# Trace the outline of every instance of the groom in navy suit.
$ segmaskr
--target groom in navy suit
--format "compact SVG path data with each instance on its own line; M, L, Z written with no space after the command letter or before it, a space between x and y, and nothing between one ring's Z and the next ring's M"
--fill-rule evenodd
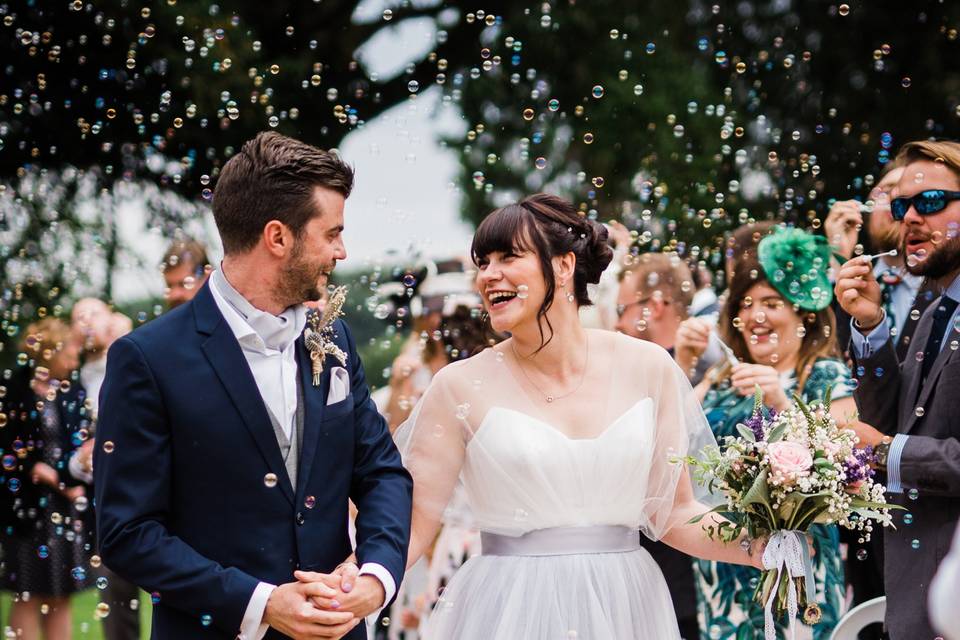
M337 261L347 257L342 240L344 202L352 187L353 171L335 155L272 132L260 134L224 165L216 186L212 208L226 256L194 299L112 344L101 396L94 469L100 554L110 569L153 593L153 638L365 638L363 617L390 603L403 576L410 525L412 482L369 393L360 359L347 325L338 319L325 335L322 375L313 376L314 341L305 342L306 301L317 299ZM342 562L351 555L348 521L348 500L356 504L356 565Z

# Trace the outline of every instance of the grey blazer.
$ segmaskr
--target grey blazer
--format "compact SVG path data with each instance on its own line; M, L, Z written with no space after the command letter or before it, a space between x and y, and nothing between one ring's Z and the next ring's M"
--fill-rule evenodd
M920 380L922 361L917 360L916 353L923 350L931 330L933 313L938 301L928 306L920 320L910 349L901 364L890 341L870 357L855 362L860 381L854 395L862 420L890 435L901 433L911 436L902 453L900 468L903 494L887 494L890 501L908 509L892 513L896 530L886 529L884 547L885 556L884 577L887 600L886 626L892 640L907 640L936 637L927 613L927 591L938 566L947 553L960 512L960 353L951 347L951 341L960 339L960 333L951 330L921 389Z

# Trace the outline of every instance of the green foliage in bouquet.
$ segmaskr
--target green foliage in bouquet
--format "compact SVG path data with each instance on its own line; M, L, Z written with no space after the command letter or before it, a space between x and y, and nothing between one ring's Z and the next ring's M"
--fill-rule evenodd
M689 456L684 459L697 482L725 498L724 503L692 519L689 523L699 523L709 514L717 514L722 518L710 518L702 526L710 537L730 544L741 539L746 531L746 541L775 537L781 542L789 532L804 534L815 524L834 524L861 532L863 540L869 539L874 523L892 527L890 509L899 507L887 504L884 497L885 488L874 480L872 451L856 448L857 437L853 431L839 426L829 412L831 399L829 389L823 401L809 405L795 394L792 406L779 413L765 408L761 391L757 387L752 417L736 427L738 435L726 437L719 447L708 448L700 457ZM760 603L767 603L776 589L774 611L778 616L791 609L791 601L804 609L804 620L812 624L819 620L819 611L815 603L807 601L802 574L796 575L780 566L781 558L776 567L763 572L755 596ZM809 562L809 557L796 559L797 563Z

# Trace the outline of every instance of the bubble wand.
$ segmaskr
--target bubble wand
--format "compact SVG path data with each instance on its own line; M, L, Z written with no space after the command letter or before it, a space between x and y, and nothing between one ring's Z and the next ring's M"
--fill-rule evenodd
M888 251L870 255L863 256L864 260L868 262L871 262L876 259L882 257L890 256L891 257L898 255L898 249L892 249Z

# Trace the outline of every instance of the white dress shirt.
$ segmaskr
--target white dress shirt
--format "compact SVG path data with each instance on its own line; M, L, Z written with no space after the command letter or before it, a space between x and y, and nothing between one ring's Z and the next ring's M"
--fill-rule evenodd
M106 358L104 353L99 359L86 361L80 369L80 380L89 400L93 415L97 415L99 400L99 395L106 373Z
M233 305L227 301L226 296L240 296L222 273L222 269L212 272L210 279L211 291L216 304L231 330L237 338L265 405L280 425L288 438L292 437L297 406L296 377L298 373L296 358L295 341L305 327L306 315L301 309L297 309L292 321L296 323L294 338L281 349L270 348ZM256 588L248 604L241 624L240 637L244 640L261 640L268 630L268 625L262 622L267 602L276 586L262 581ZM396 589L393 577L385 567L376 563L365 563L360 570L360 575L373 575L382 583L386 596L385 603L391 599Z
M105 354L98 359L85 362L80 369L80 381L87 395L93 421L97 416L99 401L99 393L105 378L106 368L106 359ZM87 484L93 485L93 475L81 465L75 451L68 460L68 470L73 477Z

